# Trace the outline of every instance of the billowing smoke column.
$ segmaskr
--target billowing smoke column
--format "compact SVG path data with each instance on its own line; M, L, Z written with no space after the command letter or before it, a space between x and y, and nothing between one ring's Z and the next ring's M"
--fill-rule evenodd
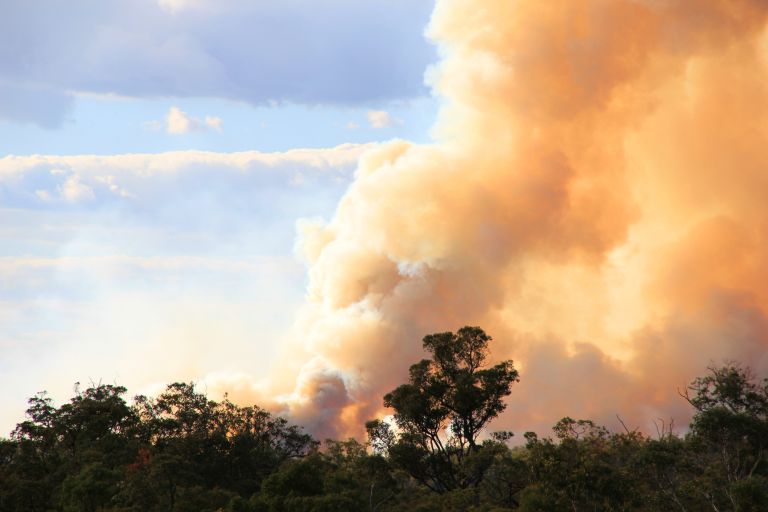
M294 390L283 398L292 415L319 435L359 434L364 420L381 413L381 395L406 379L408 365L422 357L420 339L424 334L478 324L493 336L493 358L513 358L522 373L507 410L494 427L544 431L564 414L616 424L617 412L629 426L649 430L656 417L686 422L689 412L675 391L713 362L734 359L768 372L768 2L763 0L438 0L428 33L441 47L443 61L429 74L436 91L445 98L433 145L419 146L394 141L364 155L356 178L329 225L303 224L300 246L310 266L308 303L297 324L280 373Z

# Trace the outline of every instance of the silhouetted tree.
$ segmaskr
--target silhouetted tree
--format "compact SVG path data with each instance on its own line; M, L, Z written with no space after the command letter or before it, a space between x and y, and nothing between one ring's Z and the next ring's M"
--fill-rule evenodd
M374 420L366 425L371 442L375 446L386 451L395 464L405 470L414 478L434 491L441 492L478 485L493 458L482 449L494 443L490 440L483 445L477 440L488 422L498 416L507 406L502 399L510 394L512 384L518 381L518 373L509 359L488 368L484 367L488 354L488 344L492 338L478 327L463 327L455 333L447 332L429 335L423 338L423 347L433 356L411 366L409 381L384 396L384 405L395 410L394 416L399 432L396 436L385 422Z
M498 512L509 509L530 512L680 511L757 512L768 511L768 381L755 379L750 371L734 364L714 369L691 383L682 395L695 410L688 434L679 436L664 424L655 438L625 428L616 434L588 419L563 418L553 428L552 438L527 432L525 446L507 447L510 432L487 433L488 423L504 409L504 400L518 376L510 361L486 366L489 338L481 329L467 327L456 332L425 336L423 344L432 357L412 366L409 381L386 395L384 403L394 409L395 426L379 420L368 423L369 444L351 440L327 440L322 447L299 427L256 406L241 407L227 400L215 401L196 391L192 383L173 383L155 398L136 397L132 406L124 402L124 387L98 384L77 392L58 408L44 392L31 397L25 421L18 424L10 439L0 439L0 512L400 512Z
M697 411L691 423L691 442L699 467L697 483L698 492L713 508L743 510L768 510L768 414L768 378L758 383L750 371L734 364L718 368L710 368L710 375L695 379L683 395Z

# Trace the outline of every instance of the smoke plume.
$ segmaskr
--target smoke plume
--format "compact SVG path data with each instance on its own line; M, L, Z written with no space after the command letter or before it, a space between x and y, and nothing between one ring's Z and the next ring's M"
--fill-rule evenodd
M687 407L675 390L722 359L739 359L760 372L768 371L768 4L763 0L438 0L428 32L439 48L442 60L429 74L430 82L444 101L431 146L395 141L369 151L362 159L354 181L329 224L302 223L299 248L309 267L308 297L280 366L281 385L291 390L280 399L294 419L305 422L317 435L358 435L364 421L382 413L381 396L407 378L407 367L422 357L420 338L428 333L478 324L495 338L491 345L493 359L513 358L522 375L496 428L545 431L561 416L589 417L615 427L617 413L632 427L649 430L656 417L687 421Z

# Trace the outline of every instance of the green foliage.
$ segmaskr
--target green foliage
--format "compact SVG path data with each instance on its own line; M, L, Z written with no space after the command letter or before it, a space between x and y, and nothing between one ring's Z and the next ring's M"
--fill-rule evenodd
M710 374L694 380L683 397L695 408L696 412L692 422L689 442L691 450L689 455L696 475L693 494L712 508L738 510L760 509L764 478L768 473L768 460L765 453L768 448L768 378L757 384L749 371L733 363L720 368L710 368Z
M522 510L634 510L642 501L642 487L633 465L635 454L642 448L647 439L636 433L610 434L607 430L588 420L575 420L566 416L552 428L557 440L547 438L542 440L528 434L527 461L535 485L525 491L521 497Z
M384 396L384 405L395 410L394 418L400 432L396 435L386 423L374 420L366 425L370 441L375 450L387 453L395 465L429 488L440 493L479 485L492 459L493 447L479 443L478 437L489 422L505 409L504 397L510 394L511 385L519 379L511 361L504 361L489 368L482 368L488 356L488 344L491 339L480 327L464 327L455 333L447 332L429 335L423 338L423 347L433 356L411 366L409 381Z
M411 367L410 381L386 395L385 402L395 410L395 427L379 419L368 423L369 444L353 440L326 440L322 446L298 427L255 406L241 408L225 399L218 403L195 391L194 384L174 383L156 398L136 397L132 406L124 401L125 387L98 384L81 391L58 408L44 392L30 398L27 419L18 425L10 439L0 439L0 512L392 512L611 511L705 511L754 512L768 510L768 381L757 381L749 371L733 364L711 369L709 374L694 380L683 395L695 412L687 435L679 436L664 425L656 438L625 430L616 434L588 419L563 418L553 426L551 438L527 432L524 446L507 447L511 432L487 433L488 423L505 408L503 401L518 376L510 361L485 368L490 337L477 328L464 328L455 333L442 333L424 337L424 346L433 356Z
M112 497L116 494L121 477L120 471L105 467L102 463L92 463L85 466L78 472L65 477L61 487L61 502L65 511L72 511L93 512L103 508L110 503Z
M737 482L731 486L730 493L733 498L736 512L758 512L768 510L768 479L764 476L751 476Z
M145 511L214 511L225 508L234 496L248 497L260 490L263 479L274 472L283 462L304 456L316 450L317 443L299 428L256 407L239 407L226 400L215 402L196 392L192 384L174 383L155 399L137 396L132 407L124 401L125 387L98 384L79 392L68 402L57 408L43 392L30 399L26 419L0 447L0 511L41 511L54 510L94 512L98 510Z

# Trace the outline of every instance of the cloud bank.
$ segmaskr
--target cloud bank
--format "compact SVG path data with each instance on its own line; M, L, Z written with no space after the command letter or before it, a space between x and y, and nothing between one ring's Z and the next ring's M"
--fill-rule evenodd
M427 333L478 324L494 336L493 357L515 359L522 378L496 428L545 431L561 416L587 417L613 425L618 412L629 426L647 429L658 416L684 423L688 413L675 391L711 363L733 358L768 373L768 191L768 29L768 4L761 0L674 0L592 0L587 2L523 0L438 0L429 29L444 59L430 76L435 89L448 100L436 127L437 143L424 146L395 141L367 153L332 222L303 224L301 248L309 266L309 295L280 370L284 409L322 435L359 434L363 421L381 413L381 396L407 378L407 367L421 357L420 338Z
M422 27L432 6L432 0L377 0L366 2L351 0L330 0L319 3L308 0L283 0L279 2L240 0L122 0L118 1L78 0L63 2L44 0L5 3L0 24L0 120L36 124L50 129L60 125L66 118L76 94L114 94L130 97L216 97L258 105L280 102L311 104L358 105L410 99L425 95L423 71L435 56L422 36Z
M301 217L330 217L336 204L349 182L358 157L367 146L347 145L329 149L295 150L282 153L219 153L188 151L157 154L130 154L111 156L40 156L0 158L0 384L6 390L0 398L0 434L6 435L22 417L27 398L45 388L58 400L67 399L74 381L120 382L135 393L152 392L171 380L202 380L234 392L258 389L258 378L239 385L241 374L264 375L282 336L292 322L292 312L302 302L305 275L293 252L295 222Z

